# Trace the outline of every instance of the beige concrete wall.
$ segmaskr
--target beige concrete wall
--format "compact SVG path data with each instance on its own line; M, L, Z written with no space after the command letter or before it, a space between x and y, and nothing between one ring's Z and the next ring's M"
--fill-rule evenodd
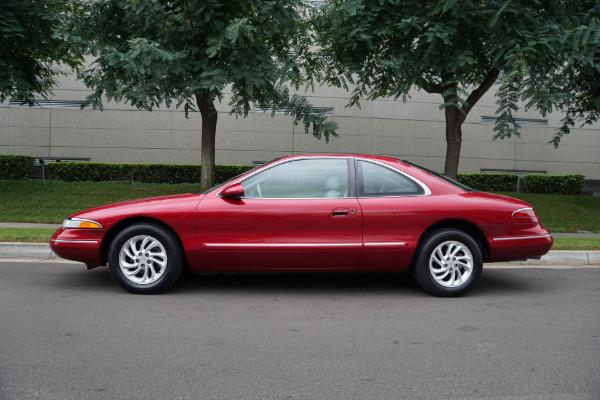
M407 159L442 172L445 157L444 114L439 108L439 96L415 91L406 103L389 99L362 102L361 107L346 108L350 94L339 88L320 87L313 93L306 93L313 105L334 108L332 120L339 124L339 138L331 138L329 144L304 133L304 126L294 126L292 118L278 114L273 119L269 113L251 113L245 118L229 115L228 96L220 103L216 149L217 162L223 164L249 164L259 161L267 161L282 155L302 153L359 153L388 155ZM127 105L107 102L104 111L48 108L16 108L6 103L0 104L0 153L58 157L86 157L99 162L174 163L200 163L200 136L201 122L199 114L192 112L187 120L181 110L161 108L151 112L137 110ZM463 142L459 172L479 172L483 170L536 170L553 174L582 173L590 179L600 179L600 124L573 129L571 135L564 137L558 149L548 144L560 124L561 114L549 114L547 127L522 127L522 137L493 141L493 125L481 123L481 116L494 116L496 108L493 89L485 95L471 112L463 126ZM67 76L54 91L53 100L83 100L89 91L79 82ZM520 111L517 117L542 118L538 113Z

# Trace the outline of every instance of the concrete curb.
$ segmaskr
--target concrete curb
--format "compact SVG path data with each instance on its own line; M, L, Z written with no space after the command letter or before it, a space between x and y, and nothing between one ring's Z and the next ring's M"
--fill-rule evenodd
M513 265L589 265L600 266L600 251L582 251L554 250L545 255L539 260L514 261L506 264ZM27 258L28 259L56 259L60 260L60 258L50 250L49 244L41 243L22 243L0 242L0 260L4 258L9 259Z
M8 242L0 242L0 259L5 258L17 258L40 259L59 259L59 257L51 251L49 244L41 243L30 243Z
M56 229L60 228L63 224L53 224L31 223L16 223L0 222L0 227L5 228L19 228L36 229L40 228L47 229Z
M544 255L540 260L530 259L523 261L515 261L506 264L529 265L589 265L600 266L600 251L584 251L562 250L553 250Z

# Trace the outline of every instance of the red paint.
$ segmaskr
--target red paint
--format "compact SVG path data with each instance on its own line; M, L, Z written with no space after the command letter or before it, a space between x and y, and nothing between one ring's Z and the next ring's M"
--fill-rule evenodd
M52 236L51 247L61 257L93 265L105 264L110 238L126 225L138 221L153 221L173 231L180 239L190 269L204 271L248 271L355 270L376 271L404 270L409 267L422 235L436 225L468 228L481 234L488 261L503 261L541 256L551 248L553 241L548 231L541 226L537 216L520 213L514 218L513 212L531 206L525 202L510 197L478 192L467 192L418 168L388 157L340 155L309 155L284 157L236 179L231 190L237 195L246 178L280 163L301 159L341 158L349 160L350 169L354 159L370 160L403 172L423 183L431 193L424 196L315 198L306 199L288 198L225 198L217 195L230 185L219 187L206 194L192 194L136 200L91 209L72 215L101 223L103 229L60 229ZM347 194L354 194L355 181L349 180ZM351 178L355 172L349 169Z

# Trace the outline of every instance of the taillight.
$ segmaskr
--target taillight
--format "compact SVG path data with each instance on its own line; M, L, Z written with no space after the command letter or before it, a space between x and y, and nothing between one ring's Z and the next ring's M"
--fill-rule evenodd
M519 209L513 212L512 215L513 218L529 218L537 220L538 217L533 208L527 207L529 208L525 208Z

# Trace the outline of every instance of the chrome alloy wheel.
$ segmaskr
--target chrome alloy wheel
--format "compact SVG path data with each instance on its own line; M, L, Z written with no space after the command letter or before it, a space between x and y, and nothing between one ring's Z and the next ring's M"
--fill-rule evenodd
M451 288L458 287L468 280L473 270L473 255L466 245L457 241L445 241L437 246L431 254L429 261L429 270L435 282L444 287Z
M145 285L151 284L157 281L162 277L166 270L168 257L165 249L161 242L149 235L138 235L128 240L121 248L119 255L119 265L122 272L127 279L136 284Z

